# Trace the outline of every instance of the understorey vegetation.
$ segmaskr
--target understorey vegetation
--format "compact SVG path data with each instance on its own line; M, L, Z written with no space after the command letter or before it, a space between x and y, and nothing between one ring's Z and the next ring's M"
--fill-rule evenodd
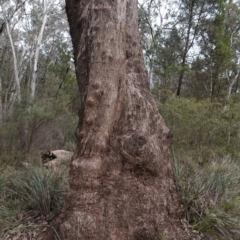
M182 207L182 223L188 230L190 234L197 233L202 233L212 239L238 239L240 235L240 216L239 212L240 206L240 160L239 156L240 126L240 114L236 111L240 106L237 96L229 101L227 108L225 104L203 100L180 98L170 96L168 100L163 103L158 103L159 109L173 135L171 149L173 165ZM15 218L15 216L42 216L49 221L59 211L68 187L68 162L59 167L59 172L41 167L40 157L23 154L16 157L10 153L2 152L1 156L0 203L0 227L2 231L15 228L21 224L22 218ZM21 162L30 162L30 167L21 166ZM16 144L15 149L17 153L20 148Z
M209 100L200 100L185 98L170 97L165 103L159 103L159 109L171 130L173 134L173 141L171 148L174 170L183 209L183 218L189 229L203 233L211 239L239 239L240 235L240 216L239 212L240 206L240 162L239 145L240 137L239 133L240 113L236 110L240 108L239 97L235 95L228 103L212 102Z

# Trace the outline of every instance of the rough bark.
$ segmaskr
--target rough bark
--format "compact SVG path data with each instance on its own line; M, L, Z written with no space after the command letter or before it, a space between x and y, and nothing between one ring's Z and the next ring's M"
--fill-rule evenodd
M54 222L54 231L49 231L45 239L54 239L53 234L57 232L61 239L68 240L78 239L105 240L151 240L165 238L171 240L176 239L181 240L187 238L181 227L179 220L180 207L169 154L169 147L171 135L162 118L158 113L157 107L150 93L148 81L140 45L137 21L137 0L81 0L77 1L66 0L66 7L73 44L77 78L81 97L81 108L79 114L79 125L77 131L77 149L72 160L70 172L70 189L64 206L60 214Z

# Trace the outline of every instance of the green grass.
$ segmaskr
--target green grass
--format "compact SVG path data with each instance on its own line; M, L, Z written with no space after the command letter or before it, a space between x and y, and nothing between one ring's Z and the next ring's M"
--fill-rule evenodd
M1 189L0 198L0 230L15 227L20 221L15 217L21 214L26 215L44 216L49 219L55 216L59 212L68 188L68 167L64 165L57 171L53 171L43 168L30 166L32 167L23 168L12 170L12 173L5 176L5 178L0 179L0 191Z
M160 105L160 111L173 134L173 161L175 176L183 208L182 218L195 237L197 233L202 233L212 240L235 240L240 239L240 154L239 148L240 138L240 123L239 101L233 102L227 111L223 111L223 105L219 103L212 103L208 101L197 101L193 99L173 98L172 100ZM15 216L32 214L39 216L44 216L48 219L54 217L60 208L68 187L68 164L61 165L58 171L52 171L40 167L39 159L31 156L27 159L16 146L16 142L9 140L11 148L1 152L0 161L0 230L17 227L20 220ZM28 162L32 167L27 168L19 167L22 161ZM4 131L7 137L9 131ZM57 233L55 239L59 239Z
M239 195L240 184L239 165L231 160L232 159L226 157L222 159L212 159L208 165L204 166L200 166L194 162L191 158L183 160L174 156L174 170L184 211L184 216L187 220L191 228L205 234L213 239L228 239L230 240L239 239L240 235L240 203L237 199Z
M11 179L10 183L10 187L12 192L12 197L20 199L21 203L25 203L25 208L43 215L48 215L52 212L58 211L60 206L59 201L60 203L64 195L64 191L62 188L62 180L59 176L55 176L54 173L43 168L25 168L19 173L17 177Z

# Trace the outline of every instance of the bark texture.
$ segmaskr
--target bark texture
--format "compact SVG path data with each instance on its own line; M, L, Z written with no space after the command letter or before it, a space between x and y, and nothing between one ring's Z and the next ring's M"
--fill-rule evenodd
M65 240L83 239L98 240L154 240L163 237L169 240L178 240L187 239L179 221L179 212L180 208L169 153L169 147L171 135L158 111L156 104L150 93L147 75L144 65L139 38L137 20L137 0L66 0L66 7L73 44L77 78L81 97L81 108L79 114L79 125L77 131L77 149L72 160L70 172L70 189L64 207L54 223L54 228L61 238ZM46 239L54 239L50 232Z

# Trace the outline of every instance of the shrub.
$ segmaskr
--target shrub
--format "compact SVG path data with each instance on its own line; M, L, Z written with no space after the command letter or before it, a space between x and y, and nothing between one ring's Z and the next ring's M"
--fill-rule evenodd
M173 142L172 144L176 152L181 152L181 154L185 154L186 152L197 160L208 161L213 155L217 155L221 156L230 155L237 158L239 154L239 146L240 112L236 110L240 108L240 102L233 102L229 103L228 107L220 103L213 103L208 100L204 100L198 101L194 99L187 99L176 97L174 97L163 104L159 104L159 110L173 134Z
M66 108L61 110L56 106L47 106L41 107L37 105L32 106L31 113L27 112L26 105L25 108L20 104L8 118L5 122L0 125L0 172L9 165L14 166L27 159L30 156L40 157L40 152L52 149L60 149L73 150L75 147L75 134L74 134L77 124L77 116L67 110Z

